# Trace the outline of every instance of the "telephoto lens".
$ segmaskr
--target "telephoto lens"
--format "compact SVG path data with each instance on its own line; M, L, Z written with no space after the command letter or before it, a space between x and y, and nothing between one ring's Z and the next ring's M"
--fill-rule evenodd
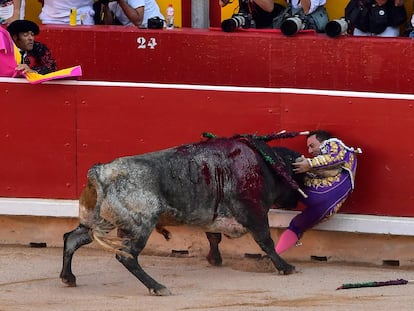
M343 19L333 20L327 23L325 30L326 33L329 37L334 38L347 33L348 29L348 24L346 20L342 18Z
M283 34L287 36L291 36L295 35L298 31L303 29L305 27L304 26L301 19L298 17L294 16L294 17L287 18L282 24L280 28Z
M236 14L238 15L233 15L233 17L229 19L223 21L221 25L224 32L232 32L236 30L236 28L246 26L248 23L246 16L245 16L241 14Z

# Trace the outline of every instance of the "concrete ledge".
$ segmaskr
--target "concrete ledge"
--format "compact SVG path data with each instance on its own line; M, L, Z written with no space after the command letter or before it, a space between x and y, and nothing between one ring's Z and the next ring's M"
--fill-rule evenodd
M379 234L400 235L414 236L414 217L401 217L379 216L351 214L338 214L326 223L321 224L314 229L318 230L346 232ZM38 216L51 217L74 218L78 217L78 200L60 200L38 199L6 198L0 198L0 215L15 216ZM298 212L296 211L287 211L274 209L269 212L269 223L271 228L283 228L287 227L290 221Z
M414 236L414 217L403 217L381 216L350 214L337 214L330 220L315 227L316 230L333 231L359 233L384 234ZM298 212L296 211L272 210L269 213L269 223L271 228L283 228L287 227L290 221Z
M78 217L78 200L64 200L42 199L37 199L11 198L0 198L0 215L27 216L34 216L57 217Z

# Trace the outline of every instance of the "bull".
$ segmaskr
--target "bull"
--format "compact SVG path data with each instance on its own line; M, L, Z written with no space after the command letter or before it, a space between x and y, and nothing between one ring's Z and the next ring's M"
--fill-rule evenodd
M291 163L301 154L283 147L269 147L264 143L258 148L257 139L231 138L213 138L208 140L135 156L122 157L106 164L97 164L90 168L87 175L88 181L79 199L79 226L72 231L64 234L63 265L60 277L63 283L69 286L76 286L76 278L71 269L73 255L77 249L95 240L103 246L116 252L116 258L139 280L144 284L152 295L171 295L170 291L147 274L139 264L138 257L144 248L154 228L168 238L170 233L163 226L188 225L201 227L205 231L210 244L210 250L207 259L211 265L220 265L222 261L219 246L222 233L231 238L239 237L249 232L260 247L269 257L279 273L292 274L295 268L280 257L275 251L268 224L268 211L274 205L281 208L295 208L299 195L293 178L299 178L293 174ZM267 156L277 160L269 163L263 155L263 150L267 150ZM116 236L108 234L114 229L118 229ZM275 171L275 167L280 168L279 173Z

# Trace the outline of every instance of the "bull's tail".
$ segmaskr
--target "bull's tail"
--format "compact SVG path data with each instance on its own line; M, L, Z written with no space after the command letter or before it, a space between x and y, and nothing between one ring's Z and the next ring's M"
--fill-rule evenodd
M102 184L100 178L103 165L97 164L90 168L87 175L89 183L92 184L95 189L96 193L96 202L94 216L95 220L95 224L92 229L92 235L95 241L99 244L105 249L111 252L124 256L130 257L132 256L128 251L128 239L115 236L109 236L109 234L116 226L107 220L103 219L100 215L100 210L104 195Z
M128 247L127 245L128 239L115 236L109 236L109 233L116 227L108 221L101 219L92 230L92 234L95 241L105 249L111 252L115 253L119 255L129 257L133 257L128 251Z

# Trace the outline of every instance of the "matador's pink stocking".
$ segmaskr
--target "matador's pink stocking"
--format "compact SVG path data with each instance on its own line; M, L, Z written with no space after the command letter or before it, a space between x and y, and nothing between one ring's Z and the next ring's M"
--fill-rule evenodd
M275 248L276 253L279 254L283 253L285 251L295 245L298 240L296 233L289 229L286 229L282 234L280 237L278 242Z

